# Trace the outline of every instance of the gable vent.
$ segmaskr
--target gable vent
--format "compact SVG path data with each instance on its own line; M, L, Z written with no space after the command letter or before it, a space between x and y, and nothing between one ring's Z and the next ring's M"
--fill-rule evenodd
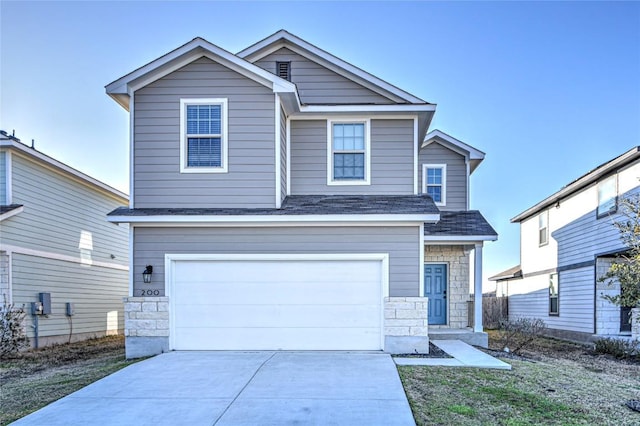
M291 73L290 75L291 67L291 63L289 62L276 62L276 68L277 76L284 79L288 81L291 81Z

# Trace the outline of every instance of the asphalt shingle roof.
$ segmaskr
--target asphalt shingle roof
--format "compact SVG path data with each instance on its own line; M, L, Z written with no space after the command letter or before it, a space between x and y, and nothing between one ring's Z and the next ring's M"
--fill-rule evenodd
M280 209L269 208L152 208L130 209L126 207L119 207L107 215L111 216L160 216L183 215L314 215L395 214L436 214L440 212L431 198L425 195L327 195L299 195L286 197Z
M24 205L18 204L12 204L10 205L0 205L0 214L4 214L23 206Z
M470 211L448 212L444 211L440 213L441 217L440 221L434 224L429 223L425 223L424 228L424 236L497 236L497 232L492 227L486 220L479 211Z

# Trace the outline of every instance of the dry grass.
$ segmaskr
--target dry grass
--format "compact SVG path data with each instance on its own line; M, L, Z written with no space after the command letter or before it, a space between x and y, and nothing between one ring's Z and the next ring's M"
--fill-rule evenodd
M512 364L514 370L508 371L437 367L399 367L400 374L418 425L540 425L640 425L640 413L631 410L623 405L629 399L640 399L640 364L615 360L611 357L593 354L591 350L582 346L546 338L537 340L533 348L522 351L521 357L505 357L497 352L492 352Z
M59 345L22 353L13 358L0 360L0 425L5 425L124 367L132 363L124 358L124 338L119 335L64 345Z

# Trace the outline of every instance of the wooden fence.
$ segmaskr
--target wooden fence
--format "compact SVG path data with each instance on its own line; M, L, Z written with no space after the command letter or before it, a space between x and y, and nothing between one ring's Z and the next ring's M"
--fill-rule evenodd
M495 329L499 327L501 320L508 318L508 297L483 296L482 300L483 310L483 326L487 329ZM473 295L471 300L468 303L468 327L474 327L474 308Z

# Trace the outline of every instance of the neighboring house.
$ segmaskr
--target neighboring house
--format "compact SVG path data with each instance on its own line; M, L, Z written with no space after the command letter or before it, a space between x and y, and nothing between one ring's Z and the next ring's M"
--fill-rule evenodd
M38 346L80 340L91 337L122 333L124 326L123 299L128 293L128 230L126 226L117 226L104 219L107 213L129 199L126 195L22 143L16 138L2 132L0 144L0 297L2 302L11 303L26 310L26 330L33 346ZM37 317L32 315L31 304L44 300L44 313L51 312Z
M622 198L638 192L640 185L640 147L636 147L587 173L540 202L513 218L511 222L520 224L520 265L490 278L497 282L497 294L509 295L509 318L527 317L544 319L551 334L569 339L585 341L597 336L631 335L629 308L619 308L601 297L606 294L619 294L619 286L610 286L598 280L609 268L616 255L625 251L617 229L613 225L620 217L619 203Z
M174 349L227 350L280 349L426 351L430 334L456 335L487 345L480 317L469 330L467 312L471 274L481 286L483 242L498 237L479 212L469 210L469 176L484 158L484 153L438 130L426 134L436 107L282 30L234 55L198 37L106 86L107 93L130 113L131 203L109 214L110 222L131 224L132 293L126 304L127 357L135 357ZM470 264L470 252L475 251L475 264ZM480 290L474 303L481 304Z

